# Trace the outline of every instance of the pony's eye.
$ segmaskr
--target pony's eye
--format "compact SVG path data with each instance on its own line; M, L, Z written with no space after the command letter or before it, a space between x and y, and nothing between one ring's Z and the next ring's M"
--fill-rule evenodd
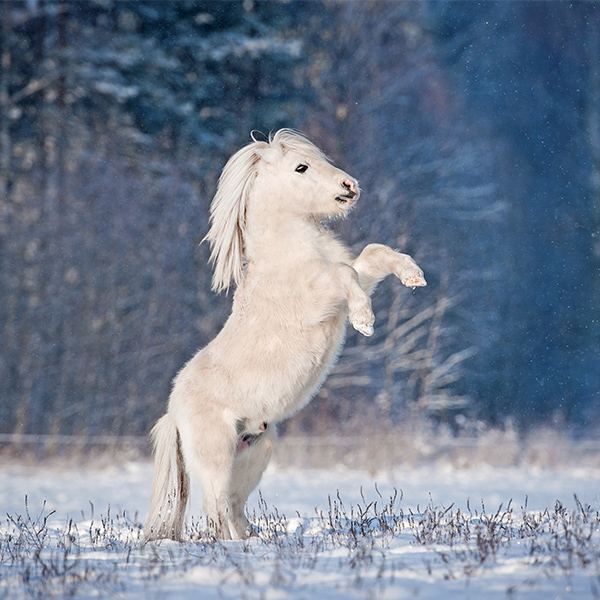
M308 167L309 166L305 164L301 164L296 167L295 171L299 173L304 173L307 171Z

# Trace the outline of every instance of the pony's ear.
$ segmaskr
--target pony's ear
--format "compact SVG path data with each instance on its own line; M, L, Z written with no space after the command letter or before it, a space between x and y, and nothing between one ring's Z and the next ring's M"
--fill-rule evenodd
M253 142L233 155L225 166L219 180L216 194L211 204L210 217L211 226L203 241L209 241L211 248L210 262L214 265L212 288L215 292L228 291L232 283L237 286L242 279L245 246L246 208L256 175L256 164L259 159L258 149L265 143Z
M282 151L280 146L274 147L270 145L269 146L265 145L265 146L256 147L255 152L258 159L268 164L272 163L276 160L277 156Z

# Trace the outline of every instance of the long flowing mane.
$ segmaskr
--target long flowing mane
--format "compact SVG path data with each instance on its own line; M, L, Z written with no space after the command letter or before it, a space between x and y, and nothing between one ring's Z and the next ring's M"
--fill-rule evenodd
M270 148L280 148L282 152L294 151L319 160L328 160L321 150L300 133L290 129L282 129L269 136L268 141L259 141L255 139L232 156L225 166L219 180L216 194L211 204L210 215L211 226L203 241L208 241L211 247L210 261L214 268L212 288L215 292L228 291L232 283L237 287L243 276L246 222L246 207L252 192L258 164L261 159L261 151Z

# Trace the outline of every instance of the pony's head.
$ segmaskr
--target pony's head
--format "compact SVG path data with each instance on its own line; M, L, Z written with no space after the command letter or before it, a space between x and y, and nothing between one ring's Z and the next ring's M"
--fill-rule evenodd
M205 238L211 245L211 261L214 265L213 286L214 291L228 290L231 284L237 285L242 278L247 235L248 222L265 222L275 213L285 218L307 217L316 218L328 218L345 216L360 194L358 183L346 173L334 167L323 153L305 137L293 130L283 129L268 137L268 141L253 141L233 155L224 167L210 211L211 228Z

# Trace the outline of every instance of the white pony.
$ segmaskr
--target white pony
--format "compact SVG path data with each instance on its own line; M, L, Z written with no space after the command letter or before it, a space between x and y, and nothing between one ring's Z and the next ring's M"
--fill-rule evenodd
M211 261L214 265L213 290L228 290L232 282L236 287L231 315L217 337L190 360L175 378L167 412L150 432L154 444L155 466L149 515L145 530L145 541L167 537L181 541L191 473L202 486L204 514L215 537L242 539L253 533L244 512L245 501L258 483L268 463L276 438L275 424L295 413L311 400L335 362L343 344L347 319L362 335L372 336L374 319L369 297L377 283L390 273L395 275L407 286L426 286L422 271L409 256L378 244L369 244L357 258L321 223L325 218L345 217L360 195L357 180L331 165L323 153L302 135L284 128L265 141L254 141L233 155L223 170L211 208L211 226L206 238L211 244Z

